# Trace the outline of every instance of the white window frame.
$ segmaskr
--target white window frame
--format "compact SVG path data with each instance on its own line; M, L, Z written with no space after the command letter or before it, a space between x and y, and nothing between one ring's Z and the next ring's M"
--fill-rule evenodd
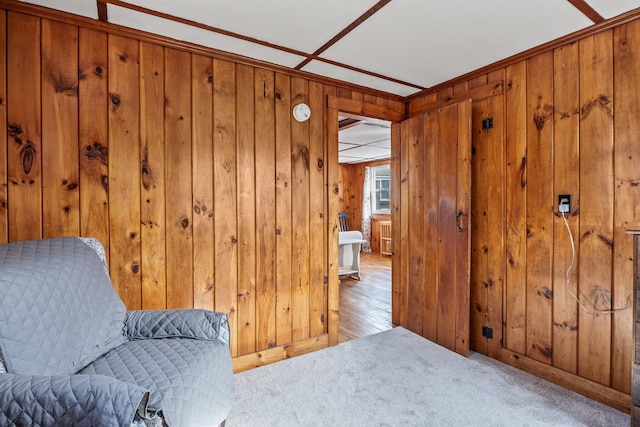
M372 167L371 170L371 210L372 214L390 214L390 207L386 209L380 209L377 205L377 200L376 193L380 191L380 190L376 188L376 184L379 179L377 173L379 171L385 170L388 171L388 175L382 175L383 179L380 180L389 182L389 187L387 191L389 195L388 198L389 199L380 197L380 201L385 201L391 202L391 184L390 169L390 165L380 165L382 166Z

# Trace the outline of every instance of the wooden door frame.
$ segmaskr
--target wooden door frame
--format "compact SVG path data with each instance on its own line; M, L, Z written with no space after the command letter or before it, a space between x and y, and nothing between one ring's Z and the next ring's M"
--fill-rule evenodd
M394 110L385 106L329 95L327 99L326 115L327 149L327 187L328 219L327 253L328 261L328 341L330 346L338 344L339 336L339 295L338 252L338 232L339 190L340 184L339 180L338 145L338 116L340 112L387 120L393 123L398 123L406 118L405 108L400 111Z

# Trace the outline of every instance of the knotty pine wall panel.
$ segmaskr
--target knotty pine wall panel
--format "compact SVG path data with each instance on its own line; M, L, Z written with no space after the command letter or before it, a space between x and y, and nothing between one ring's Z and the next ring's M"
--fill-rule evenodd
M325 115L327 95L341 92L346 96L402 111L403 103L275 71L239 63L141 38L76 25L71 18L58 21L23 13L0 10L0 55L6 55L0 74L0 175L5 184L0 191L0 241L13 241L59 235L97 237L106 248L113 284L129 309L204 308L226 312L231 320L233 356L254 355L241 361L241 369L328 345L328 278L331 270L329 244L330 221L327 164L329 151ZM312 106L312 119L301 124L293 120L291 110L300 101Z
M624 234L626 230L640 227L640 180L638 135L640 124L640 88L638 81L640 50L640 21L636 20L506 66L488 74L409 102L409 111L417 112L438 102L446 105L449 97L463 94L504 76L504 98L490 95L474 99L473 216L478 219L472 226L473 257L472 328L487 326L502 335L502 342L482 341L480 331L471 331L473 349L537 373L618 407L626 407L631 387L631 361L633 338L631 239ZM504 151L487 149L486 136L477 130L488 100L503 98L493 106L494 124L504 136ZM557 211L558 194L572 194L572 210L566 217L575 242L575 262L567 280L567 272L572 260L571 242L562 217ZM495 287L496 274L505 273L500 289ZM493 206L495 214L484 217L486 206ZM485 159L494 155L493 166Z

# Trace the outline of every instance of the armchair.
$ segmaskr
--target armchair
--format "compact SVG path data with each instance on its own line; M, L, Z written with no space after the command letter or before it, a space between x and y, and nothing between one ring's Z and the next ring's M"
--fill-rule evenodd
M0 245L0 411L0 425L17 425L188 426L224 424L233 400L233 376L229 346L229 326L226 314L203 310L181 310L127 311L113 288L100 255L101 245L94 240L88 242L75 238L55 238Z

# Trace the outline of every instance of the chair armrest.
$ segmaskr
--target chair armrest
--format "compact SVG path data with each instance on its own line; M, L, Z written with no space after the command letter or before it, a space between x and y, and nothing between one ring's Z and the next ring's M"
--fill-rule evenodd
M125 319L125 329L127 337L132 340L154 338L189 338L205 340L218 340L228 345L230 341L230 332L228 320L226 313L222 313L199 309L184 309L180 310L129 310Z
M140 415L146 415L146 403L148 399L148 392L141 387L102 375L33 376L4 373L0 375L0 425L37 425L42 426L65 425L84 425L119 426L130 425L138 411Z

